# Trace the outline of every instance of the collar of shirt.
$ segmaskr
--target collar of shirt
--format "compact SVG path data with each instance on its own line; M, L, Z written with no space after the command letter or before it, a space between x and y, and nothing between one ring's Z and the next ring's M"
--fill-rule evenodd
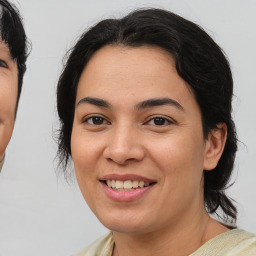
M3 157L3 158L0 162L0 173L4 162L5 157Z

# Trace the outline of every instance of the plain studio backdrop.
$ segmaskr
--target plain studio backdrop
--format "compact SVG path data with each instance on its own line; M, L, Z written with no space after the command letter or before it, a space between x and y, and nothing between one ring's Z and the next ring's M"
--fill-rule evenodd
M112 17L120 17L138 7L161 7L172 11L202 26L224 50L229 58L234 78L235 97L233 102L234 112L234 117L240 141L233 178L234 184L228 191L229 195L236 200L239 212L238 219L238 226L249 231L256 233L256 172L255 168L256 146L255 132L256 122L256 109L255 105L256 85L256 47L255 17L256 1L231 0L168 0L131 0L127 1L117 0L72 0L16 0L12 1L18 6L23 17L27 35L32 44L32 50L27 63L28 67L25 77L14 133L11 142L8 147L4 166L0 178L0 254L7 256L63 256L75 253L107 231L97 220L87 206L75 181L68 184L56 168L57 163L55 159L57 146L54 140L58 126L58 121L56 109L56 86L59 75L62 69L62 62L64 55L83 31L102 19Z

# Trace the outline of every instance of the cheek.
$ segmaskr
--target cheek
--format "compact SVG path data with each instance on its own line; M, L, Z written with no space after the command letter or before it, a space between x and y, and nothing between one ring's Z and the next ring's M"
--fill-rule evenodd
M192 143L187 140L179 139L177 138L171 142L167 143L167 141L160 146L160 145L154 147L154 152L151 151L151 155L155 157L153 159L161 173L160 184L161 182L161 190L159 194L162 194L158 198L159 203L163 208L167 205L176 207L176 211L173 212L173 207L167 207L166 212L167 215L180 214L194 202L201 202L203 190L202 191L203 159L203 148L197 143Z
M80 134L75 131L77 130L73 128L72 134L71 137L71 153L74 164L75 173L78 184L82 193L85 198L86 196L86 190L88 187L88 182L90 179L87 178L90 176L90 165L90 152L88 149L89 145L84 141L83 137L79 135Z
M3 78L2 74L0 72L0 142L1 140L0 149L0 157L1 159L3 155L12 134L15 120L15 111L17 95L17 83L8 80Z
M4 121L6 122L9 121L13 122L15 117L15 110L17 98L17 89L13 88L15 87L8 84L9 85L2 85L0 79L0 118Z
M203 139L200 140L198 136L191 137L189 138L184 135L177 135L172 138L165 139L160 143L154 143L154 148L150 150L151 157L161 171L164 178L164 182L173 189L178 189L186 186L190 187L193 186L197 186L200 184L203 170L204 154L204 148ZM178 183L181 186L177 186Z
M74 127L72 133L71 138L71 153L75 168L76 172L81 173L79 172L83 172L84 169L88 169L88 165L89 165L88 161L90 160L90 150L87 149L91 146L84 140L83 136L79 133L77 131Z
M82 131L78 131L79 129L74 128L71 137L71 152L74 165L77 182L85 200L91 209L95 209L95 202L95 198L97 198L99 182L96 176L97 175L96 170L100 168L96 167L99 166L100 150L100 145L96 143L92 136L88 136Z
M169 164L170 166L181 165L187 165L191 166L199 164L203 162L204 154L204 147L202 139L201 140L195 136L194 138L187 138L184 136L174 135L173 138L167 138L160 141L154 143L154 148L151 144L151 154L154 159L160 164L164 165Z
M5 126L1 125L1 122L0 125L0 159L1 161L5 153L6 148L10 140L12 133L13 129L13 125Z
M82 185L82 183L88 183L95 179L94 174L95 176L95 171L100 155L100 147L93 138L93 136L89 136L84 132L79 129L80 128L73 127L73 129L71 137L71 153L74 164L76 176L77 176L78 183Z

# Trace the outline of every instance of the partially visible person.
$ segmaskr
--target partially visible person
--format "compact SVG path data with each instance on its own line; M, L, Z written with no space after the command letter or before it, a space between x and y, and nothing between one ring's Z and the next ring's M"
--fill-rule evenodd
M232 107L233 85L232 75L228 61L220 48L205 31L195 24L173 13L158 9L147 9L133 12L121 19L113 19L103 20L83 34L71 52L58 84L57 95L57 104L61 125L59 141L59 156L65 168L71 157L74 163L76 177L83 196L96 217L110 230L109 234L84 249L78 256L151 256L155 255L168 256L209 256L251 256L256 255L256 236L236 227L237 209L225 191L232 173L237 147L236 129L232 119ZM223 219L212 218L211 214L221 214Z
M26 70L27 48L27 40L22 21L19 12L14 5L6 0L0 0L0 172L3 166L5 151L10 140L13 130L20 96L22 87L23 77Z

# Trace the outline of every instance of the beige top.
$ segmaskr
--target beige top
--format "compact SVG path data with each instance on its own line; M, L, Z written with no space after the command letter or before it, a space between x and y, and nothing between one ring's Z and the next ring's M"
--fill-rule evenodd
M3 158L0 162L0 173L4 162L4 158L5 158L4 156Z
M188 256L222 256L256 256L256 237L254 234L238 229L234 229L219 235L212 239L207 242L203 245L197 250ZM109 234L97 240L79 253L72 256L112 256L114 242L111 231Z

